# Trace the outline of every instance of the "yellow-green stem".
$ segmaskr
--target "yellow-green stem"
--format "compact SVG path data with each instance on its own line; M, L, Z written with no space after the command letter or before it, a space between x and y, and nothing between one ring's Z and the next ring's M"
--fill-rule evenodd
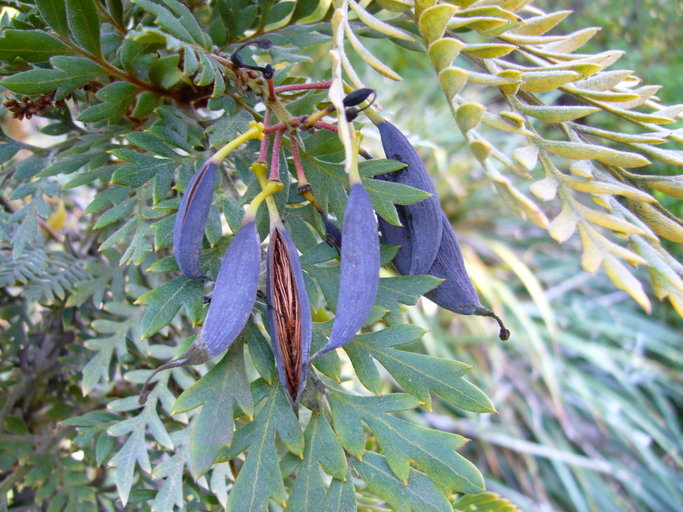
M258 161L251 164L250 171L254 173L257 177L263 191L268 187L267 173L267 165L263 161ZM280 215L273 197L271 196L266 197L265 201L268 208L271 223L281 223Z
M262 139L264 136L264 127L263 123L252 121L251 120L249 129L226 145L213 155L210 159L213 163L218 164L224 160L228 154L244 143L252 139Z
M360 184L361 180L359 170L358 160L360 145L362 138L362 134L356 131L352 131L353 148L351 165L349 169L349 181L351 185Z
M266 199L284 188L284 184L280 182L268 181L262 191L252 200L245 213L243 224L245 224L254 220L260 206Z

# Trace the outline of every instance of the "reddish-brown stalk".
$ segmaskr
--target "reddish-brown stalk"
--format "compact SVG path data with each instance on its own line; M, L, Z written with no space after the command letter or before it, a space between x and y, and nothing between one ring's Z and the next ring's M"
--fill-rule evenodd
M272 181L279 181L279 161L281 142L284 130L276 131L275 134L271 156L270 175L269 179Z
M295 137L291 136L290 139L291 144L290 145L292 155L297 175L297 179L299 188L306 186L308 183L304 171L298 146Z
M270 137L266 135L263 138L261 142L259 156L259 161L266 162L268 146ZM271 113L270 109L266 109L263 122L265 127L268 127L271 119Z
M316 89L328 89L333 81L322 81L320 82L316 82L301 84L294 84L279 86L274 88L275 92L279 93L291 91L296 91Z
M336 133L338 130L337 126L332 124L321 121L318 121L313 125L317 128L325 129Z

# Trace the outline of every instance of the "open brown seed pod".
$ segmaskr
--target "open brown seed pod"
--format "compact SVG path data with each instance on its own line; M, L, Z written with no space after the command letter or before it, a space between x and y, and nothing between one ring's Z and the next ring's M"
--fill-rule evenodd
M298 403L305 386L309 360L312 331L312 321L309 301L306 290L298 252L287 231L280 227L276 227L271 231L267 257L267 278L266 293L270 336L281 383L294 404Z

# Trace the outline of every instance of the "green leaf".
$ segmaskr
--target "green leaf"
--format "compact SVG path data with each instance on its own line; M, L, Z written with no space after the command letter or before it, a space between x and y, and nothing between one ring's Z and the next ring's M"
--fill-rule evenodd
M400 225L400 221L397 213L394 204L411 204L422 200L432 195L429 193L403 184L386 181L371 179L364 179L363 182L372 202L373 208L377 214L389 222L395 225Z
M362 382L373 392L379 392L376 371L372 366L371 357L379 361L405 390L420 400L427 408L431 408L431 400L430 393L435 393L445 400L462 409L480 413L495 412L493 405L483 392L463 378L472 366L460 362L397 349L393 347L410 343L420 338L425 331L420 327L412 325L399 325L371 333L358 335L353 342L345 347Z
M483 478L474 465L455 451L466 443L467 439L458 435L427 428L400 419L387 413L413 407L417 404L408 395L394 394L377 397L354 396L334 391L328 394L335 430L345 448L359 459L365 458L362 451L364 444L361 421L365 423L376 438L386 457L387 462L396 476L406 485L409 478L411 461L440 487L443 493L448 494L454 490L460 492L478 492L484 489Z
M92 326L101 336L87 340L84 344L88 350L98 352L88 361L83 370L83 377L81 383L82 392L86 396L101 381L105 382L109 380L111 360L115 350L117 354L127 354L126 346L130 331L135 332L139 322L139 308L125 304L117 311L126 313L124 318L114 321L101 319L93 321ZM105 309L114 307L114 303L108 303Z
M69 37L69 31L66 11L63 0L35 0L41 15L46 22L55 32L64 37Z
M252 362L263 379L270 385L277 379L277 373L274 356L269 342L252 322L249 322L245 328L244 335L247 341L250 355Z
M172 321L179 309L183 306L192 323L196 325L200 318L203 309L204 287L202 279L189 279L184 276L179 276L158 288L146 293L139 298L137 302L148 306L141 321L142 337L148 338L166 326Z
M486 512L490 511L501 512L522 512L509 501L492 492L483 492L481 493L462 495L454 504L454 510L457 512Z
M227 511L241 512L247 510L265 510L269 499L273 499L284 506L286 494L275 444L275 436L276 432L290 451L296 455L303 456L304 441L298 421L280 385L276 384L268 389L254 420L236 432L231 447L221 453L220 458L231 459L248 448L248 453L229 497Z
M185 450L183 449L155 467L152 475L156 480L164 479L163 483L160 487L151 507L152 512L173 512L175 507L182 508L185 504L185 498L183 490L183 475L186 459Z
M115 184L129 186L135 188L140 187L157 174L165 172L174 172L183 162L184 158L179 156L173 159L163 158L158 158L126 149L119 149L111 151L113 155L130 163L118 168L114 173L111 180Z
M179 396L173 407L173 414L189 411L197 407L203 407L193 422L190 438L189 468L195 479L207 472L210 468L222 447L231 445L233 435L235 407L249 416L253 416L254 406L244 362L243 342L236 342L227 354L203 377Z
M165 89L169 89L180 81L183 76L182 71L178 68L180 57L179 55L172 55L157 60L149 69L149 77L152 82L153 83Z
M452 512L452 508L448 501L438 490L435 484L424 474L412 469L406 484L395 477L388 465L384 456L369 451L363 461L353 461L354 467L371 490L390 504L392 510L396 512Z
M357 509L355 489L352 478L347 478L346 481L341 481L336 479L332 479L327 494L328 512L355 512Z
M67 21L73 38L76 43L96 56L101 56L100 30L99 18L95 2L96 0L66 0Z
M390 323L401 323L402 319L401 310L399 304L412 305L416 304L418 298L425 293L440 284L441 280L432 276L397 276L399 277L381 278L375 303L389 311L386 319Z
M125 200L108 210L98 218L92 229L101 229L129 215L137 202L137 198L130 198Z
M62 99L75 89L101 76L103 72L99 66L87 59L77 57L57 56L50 59L51 63L60 69L36 69L14 74L0 81L1 85L14 92L33 95L58 90L56 100Z
M131 418L125 419L110 427L107 431L110 436L117 437L129 434L128 438L115 456L111 459L110 464L115 467L114 479L121 501L125 507L134 481L136 463L145 472L150 473L152 469L147 450L146 432L149 431L157 442L167 449L172 449L174 444L159 417L157 411L158 399L154 392L150 396L144 408L140 414ZM116 409L117 400L109 404L110 408ZM138 397L131 397L136 402Z
M16 58L20 58L28 62L45 62L52 56L72 53L71 49L59 40L43 31L37 30L17 30L7 29L3 33L0 39L0 55L6 62L11 62Z
M158 3L147 0L135 0L134 3L151 13L156 17L156 23L174 36L188 43L196 42L202 44L203 41L195 41L186 27L185 27L187 19L180 19L166 8Z
M327 494L325 486L320 473L319 464L337 480L346 480L347 464L344 452L341 446L324 415L314 412L305 433L306 448L303 461L299 467L287 506L291 510L306 512L315 512L326 508Z
M126 82L119 81L109 84L97 92L96 96L102 103L90 107L85 110L78 116L78 120L84 122L92 122L108 120L109 124L114 124L124 115L135 97L138 91L137 87Z

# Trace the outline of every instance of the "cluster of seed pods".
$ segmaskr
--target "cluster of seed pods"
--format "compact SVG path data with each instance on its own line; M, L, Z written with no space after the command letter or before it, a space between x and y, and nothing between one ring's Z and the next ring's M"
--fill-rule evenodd
M220 163L231 151L250 139L262 139L259 159L251 167L261 186L261 191L247 207L241 227L233 237L223 259L215 284L214 291L201 332L183 355L160 366L148 379L140 396L140 403L145 402L152 379L160 370L203 363L227 350L245 327L252 313L258 293L261 257L261 244L255 224L256 213L263 202L267 204L271 225L266 261L267 274L265 294L269 332L280 381L295 407L305 387L309 364L312 358L349 343L366 322L375 300L379 284L379 230L385 243L401 245L394 263L400 274L430 274L445 280L427 296L441 306L457 313L496 316L481 305L465 270L455 234L440 206L436 192L422 161L399 130L373 113L370 117L378 126L387 157L406 163L406 168L382 177L432 193L430 197L413 205L397 207L403 227L393 226L380 217L376 218L368 194L359 177L357 161L360 137L355 137L353 171L349 176L350 188L341 231L326 215L315 199L303 171L295 128L336 128L319 120L335 110L329 108L313 115L269 126L271 111L267 109L264 124L252 122L249 129L212 156L193 176L180 202L173 237L175 256L180 269L188 278L206 278L200 267L200 254L207 217L212 203L216 172ZM285 130L290 130L290 146L301 194L314 205L322 217L327 233L327 243L337 248L340 254L340 282L336 313L328 342L311 358L312 317L298 252L282 221L272 196L283 188L278 169L280 145ZM363 109L356 108L375 92L365 89L349 93L344 102L346 121L351 122ZM268 104L277 108L276 89L268 75ZM266 160L270 133L274 133L270 172ZM314 84L298 84L299 89L330 87L328 81ZM501 324L501 338L506 339L510 333ZM298 90L293 86L283 86L280 90Z
M508 339L510 334L501 321L492 311L482 306L465 267L463 258L455 232L441 206L434 186L425 166L416 151L403 134L393 125L374 113L371 118L378 128L386 157L404 163L404 168L394 172L378 176L378 178L403 184L431 193L430 197L411 205L396 205L402 227L395 226L380 217L379 224L384 244L401 246L393 262L399 273L405 275L415 275L428 274L444 280L440 285L426 294L428 298L443 308L459 314L493 317L500 325L499 337L503 340Z

